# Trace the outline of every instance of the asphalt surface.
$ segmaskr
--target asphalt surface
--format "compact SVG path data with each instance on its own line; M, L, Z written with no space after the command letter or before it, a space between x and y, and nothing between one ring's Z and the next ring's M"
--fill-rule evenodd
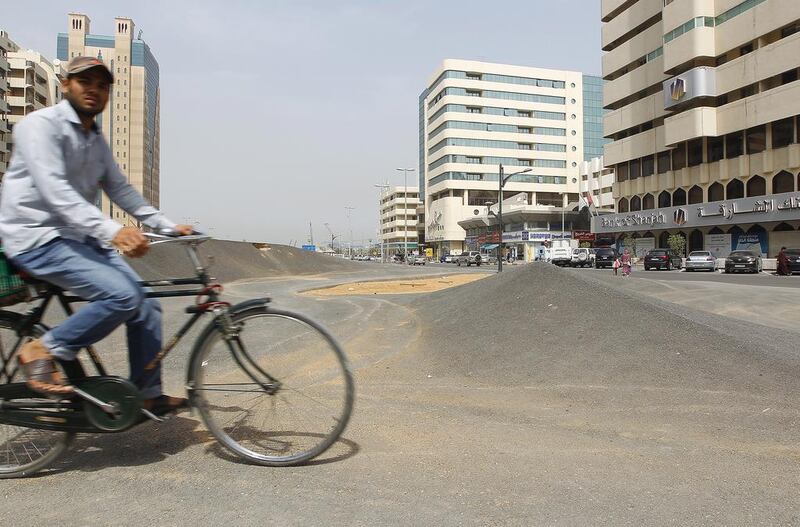
M25 480L0 481L3 499L0 514L9 525L111 525L281 524L290 525L788 525L800 523L797 380L800 370L796 333L680 305L637 290L636 278L624 283L593 271L558 269L548 265L513 266L504 273L454 289L423 295L314 298L295 294L301 290L358 280L468 271L450 265L415 267L364 262L358 269L334 273L242 281L228 285L226 292L232 301L269 294L280 307L298 310L326 324L342 342L356 369L357 396L355 413L342 441L310 466L276 469L236 463L219 448L198 421L187 414L160 425L146 424L120 435L83 436L51 472ZM166 361L166 390L179 393L189 345L183 345ZM125 370L124 341L118 333L101 347L111 366ZM164 301L166 333L174 330L183 318L181 300Z

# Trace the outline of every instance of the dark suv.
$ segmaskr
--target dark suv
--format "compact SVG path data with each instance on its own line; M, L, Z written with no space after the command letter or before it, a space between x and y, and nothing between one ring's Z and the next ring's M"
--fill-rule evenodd
M617 253L613 248L607 247L595 248L595 268L599 269L605 267L613 268L613 264L617 257Z
M680 269L682 264L682 260L680 256L671 249L653 249L644 257L644 270L659 269L664 269L668 270L675 269Z

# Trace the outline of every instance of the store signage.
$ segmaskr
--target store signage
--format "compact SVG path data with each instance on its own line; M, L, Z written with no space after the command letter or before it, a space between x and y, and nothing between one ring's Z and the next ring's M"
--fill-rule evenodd
M595 241L596 235L590 231L572 231L572 238L582 242L585 241L590 242Z
M592 233L601 233L630 232L646 229L664 229L687 228L748 223L790 221L800 219L800 192L786 193L692 205L618 214L613 214L592 218Z
M705 67L705 66L692 69L678 76L663 82L664 107L667 109L680 103L689 100L700 97L716 97L716 85L715 68Z

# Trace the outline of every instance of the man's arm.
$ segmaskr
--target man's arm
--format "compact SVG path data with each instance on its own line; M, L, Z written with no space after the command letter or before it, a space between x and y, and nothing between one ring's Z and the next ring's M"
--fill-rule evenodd
M104 145L104 160L106 167L106 174L102 181L101 186L111 200L127 212L149 227L156 229L166 228L175 229L177 225L168 219L164 214L147 202L137 190L129 184L126 177L120 170L114 159L111 151L108 145Z
M68 225L77 231L110 243L122 226L109 218L105 217L97 207L84 199L72 186L68 180L62 150L59 141L60 134L55 123L39 116L33 115L24 120L14 127L13 136L15 155L21 156L39 194L49 207L51 212L57 215Z

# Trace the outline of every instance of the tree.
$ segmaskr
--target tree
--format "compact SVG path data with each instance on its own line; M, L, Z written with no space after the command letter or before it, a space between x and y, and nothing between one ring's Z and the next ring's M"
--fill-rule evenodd
M637 239L633 235L632 233L627 233L623 238L622 244L626 248L628 248L633 256L636 256L637 242L636 244Z
M684 236L680 234L673 234L668 237L667 243L669 247L676 253L681 256L685 255L686 240Z

